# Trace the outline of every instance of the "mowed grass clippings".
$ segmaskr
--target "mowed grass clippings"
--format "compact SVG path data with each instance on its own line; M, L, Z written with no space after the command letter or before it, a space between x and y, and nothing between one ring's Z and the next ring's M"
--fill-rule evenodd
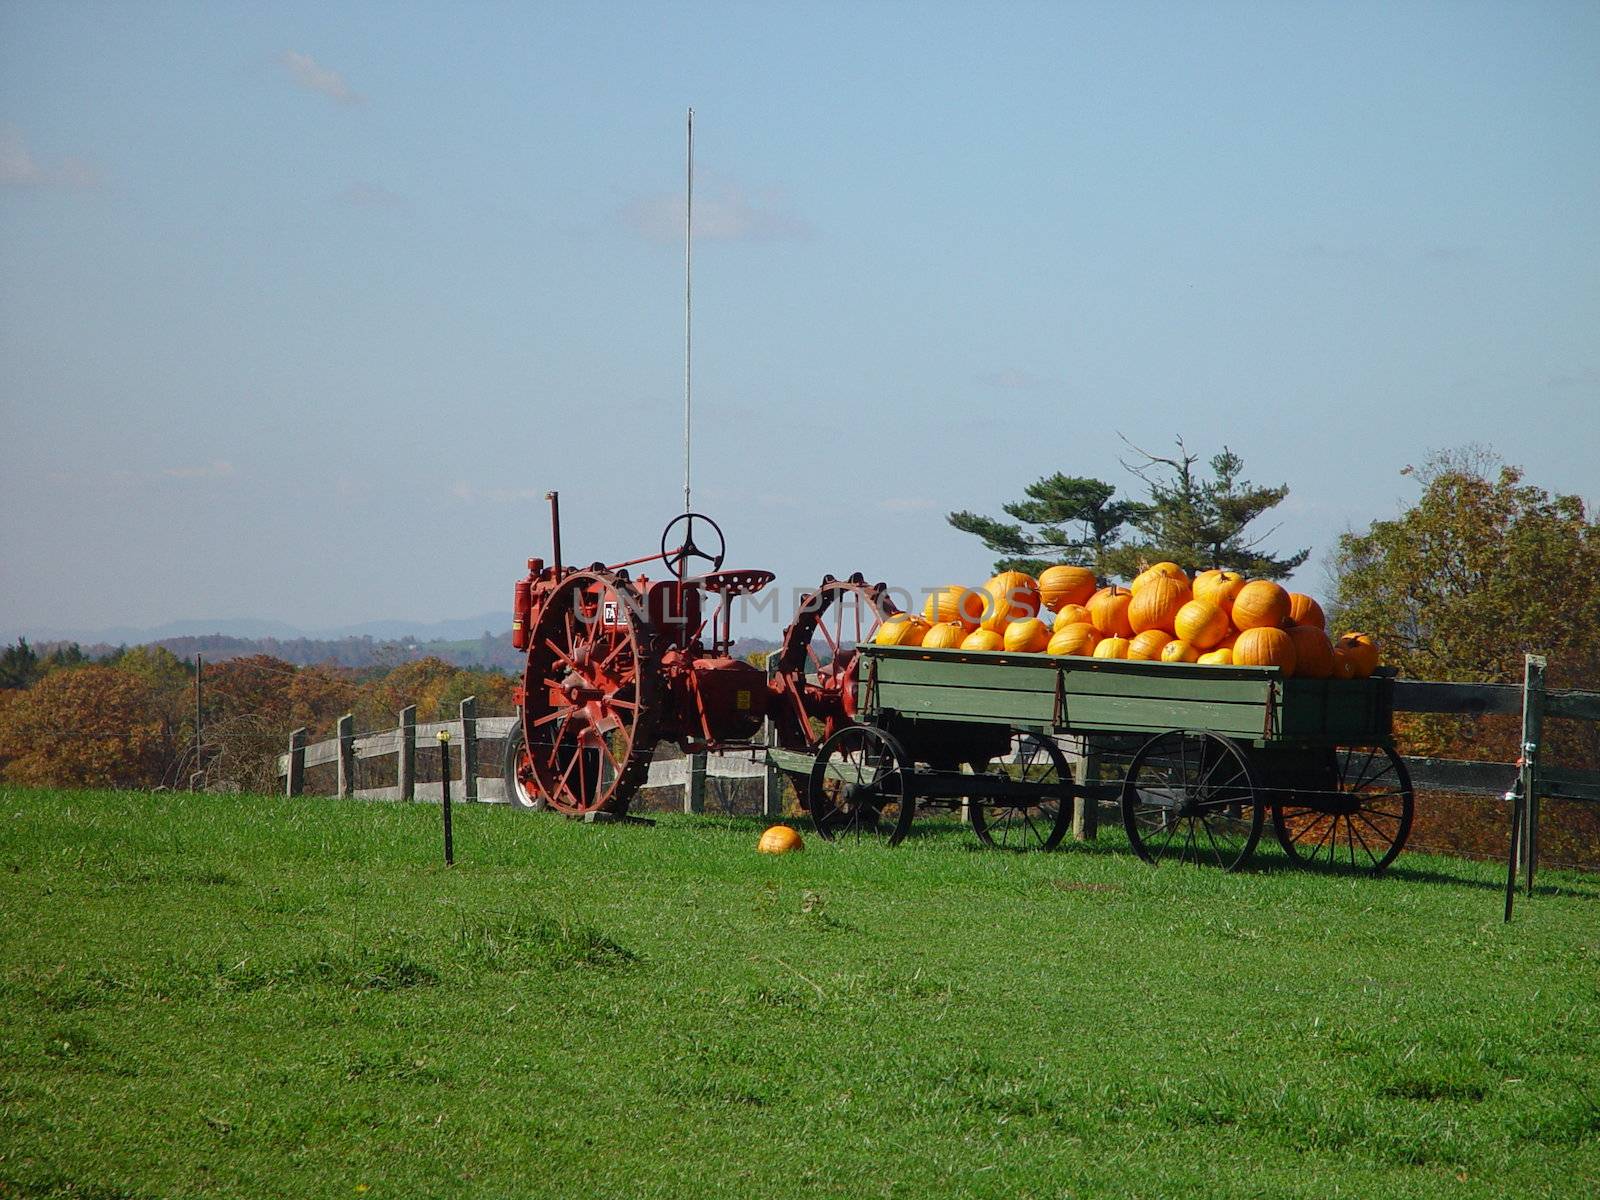
M1579 1196L1600 1194L1600 879L1551 872L1505 927L1496 867L1406 855L1386 878L1294 870L1266 844L1248 873L1145 865L1114 834L1046 856L986 851L958 828L915 836L897 850L825 845L779 859L754 853L760 821L667 817L654 826L590 826L488 806L457 810L455 868L443 868L436 808L333 800L0 790L0 1196L124 1197L709 1196Z

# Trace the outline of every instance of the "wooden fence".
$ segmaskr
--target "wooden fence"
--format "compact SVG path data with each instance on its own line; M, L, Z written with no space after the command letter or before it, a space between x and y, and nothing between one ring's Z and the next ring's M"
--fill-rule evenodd
M1539 805L1542 798L1600 802L1600 772L1544 766L1540 752L1545 718L1600 721L1600 692L1545 688L1546 659L1528 655L1523 685L1396 681L1395 709L1404 712L1466 715L1521 714L1521 754L1515 763L1406 758L1416 790L1483 796L1526 804L1528 836L1518 839L1517 853L1531 880L1537 854ZM452 790L465 802L507 802L499 754L483 765L478 752L480 740L503 740L517 720L512 717L477 717L475 697L462 700L458 720L418 724L414 706L401 711L398 728L356 736L352 716L342 717L335 737L308 747L303 728L291 734L289 753L279 757L279 772L289 796L303 794L306 769L336 762L338 795L370 799L440 801L442 784L415 779L418 744L433 745L439 731L448 731L453 745L461 747L459 787ZM698 755L651 762L645 787L682 787L684 812L703 812L707 779L762 779L762 814L781 816L780 774L758 750L740 754ZM1084 788L1091 799L1080 803L1073 830L1080 839L1095 837L1099 804L1113 800L1116 788L1103 784ZM356 764L363 759L397 755L397 779L394 785L356 788ZM1080 783L1087 783L1089 765L1081 754L1072 754Z

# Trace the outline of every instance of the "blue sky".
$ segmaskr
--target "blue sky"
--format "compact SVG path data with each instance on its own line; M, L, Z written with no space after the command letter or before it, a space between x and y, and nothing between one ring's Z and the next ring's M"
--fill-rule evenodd
M1546 487L1600 500L1600 7L1593 4L838 5L92 4L15 0L0 8L0 495L0 629L76 628L251 615L315 629L376 618L435 620L505 607L524 558L549 549L543 492L561 490L569 558L615 560L646 552L681 503L683 118L697 110L695 503L724 523L732 564L773 568L786 588L855 570L911 588L984 579L991 555L941 519L952 507L991 511L1052 470L1099 476L1136 491L1119 433L1150 449L1236 450L1256 481L1290 484L1272 549L1314 548L1297 584L1324 593L1323 559L1340 531L1392 513L1416 493L1399 469L1438 448L1483 442Z

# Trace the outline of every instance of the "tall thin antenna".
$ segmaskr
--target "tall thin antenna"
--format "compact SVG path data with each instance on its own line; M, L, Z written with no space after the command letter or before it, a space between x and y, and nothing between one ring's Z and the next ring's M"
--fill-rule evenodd
M693 150L693 107L687 111L687 164L685 270L685 354L684 377L684 511L690 511L691 429L692 407L692 227L694 163Z

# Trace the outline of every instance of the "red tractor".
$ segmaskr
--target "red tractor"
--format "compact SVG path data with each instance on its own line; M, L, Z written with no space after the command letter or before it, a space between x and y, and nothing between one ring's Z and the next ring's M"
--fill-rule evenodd
M562 562L558 497L551 492L553 560L529 559L527 576L515 585L512 644L527 654L523 682L516 694L521 722L508 741L506 779L509 798L516 804L574 815L623 815L645 778L656 743L671 740L685 752L775 749L812 754L826 737L853 720L855 646L870 639L883 619L898 612L882 583L868 585L859 574L842 581L829 576L802 598L770 672L730 656L733 602L767 587L775 575L762 569L722 570L726 542L714 520L689 511L667 523L656 555L574 569ZM660 562L662 578L629 574L632 568ZM759 736L770 718L771 746Z

